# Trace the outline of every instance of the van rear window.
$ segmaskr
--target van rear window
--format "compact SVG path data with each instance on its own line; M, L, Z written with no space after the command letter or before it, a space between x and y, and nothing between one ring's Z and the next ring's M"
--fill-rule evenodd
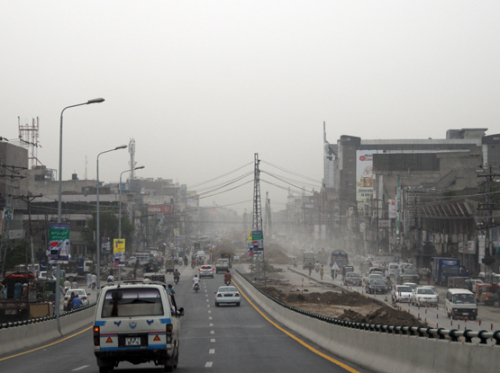
M102 318L115 317L144 316L163 315L164 313L161 295L158 289L154 288L131 288L108 290L105 294L102 311Z

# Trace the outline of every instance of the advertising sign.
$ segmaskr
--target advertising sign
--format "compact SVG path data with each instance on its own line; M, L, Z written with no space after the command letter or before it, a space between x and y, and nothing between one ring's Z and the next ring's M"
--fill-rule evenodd
M388 207L389 219L394 219L397 217L397 213L396 200L394 199L389 199L388 203Z
M101 252L104 254L110 254L111 252L111 246L110 237L102 237L101 240Z
M358 205L358 211L364 211L364 205L368 202L370 197L373 193L373 154L381 152L378 150L356 150L356 198Z
M159 214L168 215L172 214L172 205L168 204L164 204L160 205L148 205L148 214Z
M68 261L70 256L70 223L51 223L49 231L49 240L50 260L55 261Z
M252 247L253 251L263 251L264 247L263 242L263 231L259 230L260 231L252 231Z
M247 249L249 253L249 256L253 256L253 252L252 237L252 232L253 231L249 230L247 232Z
M114 239L113 242L113 265L114 267L121 266L125 266L125 239Z

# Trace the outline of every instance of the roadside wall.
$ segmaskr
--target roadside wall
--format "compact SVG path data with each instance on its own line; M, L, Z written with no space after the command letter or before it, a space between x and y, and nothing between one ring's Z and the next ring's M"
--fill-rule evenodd
M70 334L80 329L91 326L94 317L95 307L90 307L86 309L60 318L61 334L57 328L57 322L55 319L29 325L0 329L0 353L3 355L42 344Z
M500 347L410 336L390 334L352 329L328 323L293 311L281 306L261 293L238 273L233 273L239 287L262 308L281 324L325 349L333 354L349 360L357 364L377 372L420 373L441 372L467 373L479 371L490 372L496 371L500 365Z

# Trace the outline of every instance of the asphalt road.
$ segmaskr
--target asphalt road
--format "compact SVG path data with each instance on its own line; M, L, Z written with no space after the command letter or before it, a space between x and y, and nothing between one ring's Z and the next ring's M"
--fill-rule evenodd
M176 372L198 372L203 371L259 373L270 372L304 373L312 370L319 372L370 372L353 363L347 362L324 351L309 341L294 339L265 318L243 297L240 307L232 306L214 307L214 293L219 286L223 285L221 273L214 278L201 279L201 292L195 293L192 289L192 277L197 270L183 267L179 285L175 285L177 305L185 308L185 315L182 319L179 366ZM4 360L0 359L0 372L40 373L98 372L93 351L91 330L87 330L73 337L56 344ZM116 371L127 372L137 371L146 372L160 371L163 367L156 367L152 364L134 365L121 362ZM347 369L343 368L338 364L347 364Z

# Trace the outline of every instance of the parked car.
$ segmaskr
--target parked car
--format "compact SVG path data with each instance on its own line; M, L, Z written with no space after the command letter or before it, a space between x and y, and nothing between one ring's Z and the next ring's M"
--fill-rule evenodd
M215 306L217 307L221 304L234 304L240 307L241 299L238 289L234 286L220 286L215 293Z
M375 294L378 293L385 294L391 289L385 283L383 279L370 279L372 280L367 280L365 286L365 292L367 293L371 293Z
M344 285L355 286L361 286L362 284L362 278L360 274L356 272L347 272L344 278Z
M200 278L205 277L210 277L214 278L215 274L214 268L210 265L202 265L199 271L199 276Z
M409 303L411 299L411 296L413 292L411 287L403 285L397 285L393 291L391 292L393 302L402 303Z
M437 296L431 289L423 287L418 287L412 294L411 300L411 304L413 305L422 306L420 305L426 306L437 305L438 301L437 300Z
M68 306L68 302L73 292L76 295L82 300L83 306L87 306L89 305L89 301L88 297L91 293L86 294L86 290L82 289L68 289L64 297L64 309L67 310Z

